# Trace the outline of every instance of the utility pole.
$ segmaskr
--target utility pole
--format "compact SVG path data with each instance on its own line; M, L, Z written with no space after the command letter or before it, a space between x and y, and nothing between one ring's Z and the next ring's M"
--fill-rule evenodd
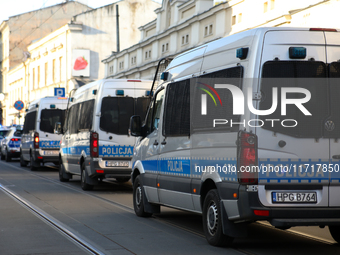
M119 7L117 3L116 5L116 32L117 36L116 41L117 39L117 54L120 50L119 35Z

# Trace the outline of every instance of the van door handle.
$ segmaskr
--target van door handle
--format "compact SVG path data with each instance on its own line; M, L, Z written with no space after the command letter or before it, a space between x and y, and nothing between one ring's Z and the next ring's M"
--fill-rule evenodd
M156 139L153 145L156 146L159 144L157 140Z
M332 158L335 159L340 159L340 155L333 155Z
M161 145L165 145L166 143L165 139L164 141L161 142Z

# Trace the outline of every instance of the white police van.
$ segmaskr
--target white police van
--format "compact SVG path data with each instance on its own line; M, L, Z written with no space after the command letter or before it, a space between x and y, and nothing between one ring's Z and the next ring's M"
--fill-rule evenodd
M62 182L67 181L72 178L72 175L81 175L81 186L83 190L91 190L95 184L97 186L99 180L109 177L115 178L119 182L125 182L129 180L131 175L131 159L133 152L133 146L136 139L128 134L129 121L131 116L135 114L141 115L145 115L150 99L149 93L152 81L132 80L105 79L90 83L77 89L70 99L67 116L63 130L58 131L63 133L61 144L59 158L60 162L59 169L59 178Z
M20 165L25 167L29 163L31 170L35 170L42 164L40 163L52 162L57 165L59 161L59 151L61 135L54 133L55 123L63 123L65 116L65 110L67 107L68 100L63 97L45 97L33 101L29 105L26 111L26 113L20 147Z
M204 231L209 243L216 246L228 244L235 238L247 235L246 223L267 219L273 226L284 229L294 226L328 226L334 239L340 243L340 148L339 83L340 73L340 32L334 29L304 28L259 28L226 37L196 48L176 57L162 74L164 82L158 86L144 124L138 116L132 116L130 126L132 135L140 136L135 146L132 177L134 210L138 216L149 216L160 211L160 205L177 208L202 214Z

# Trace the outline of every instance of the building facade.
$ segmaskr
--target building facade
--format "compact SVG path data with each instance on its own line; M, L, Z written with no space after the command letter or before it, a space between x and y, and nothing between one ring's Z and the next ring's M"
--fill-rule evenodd
M0 118L0 125L4 122L3 118L7 115L6 111L9 107L7 94L8 94L7 86L10 82L8 75L10 70L23 63L29 57L28 46L33 41L43 37L67 23L74 15L85 12L92 9L86 5L73 1L68 1L63 3L10 17L8 20L2 22L0 26L0 92L5 94L5 100L1 101L1 107L3 111L3 115Z
M140 42L118 53L113 52L110 56L102 60L105 65L105 78L128 78L153 79L159 59L166 57L173 57L195 47L220 38L254 28L264 26L323 27L340 28L340 22L335 11L340 9L340 0L233 0L214 4L213 0L164 0L161 7L155 10L158 18L140 27L141 37Z
M99 61L107 55L107 49L116 49L116 4L119 7L119 25L121 48L129 47L138 42L139 37L136 31L140 25L154 19L156 15L153 10L161 5L150 0L124 0L117 3L105 6L76 15L66 24L50 33L41 39L34 42L27 47L29 57L16 68L10 70L8 74L6 105L5 120L4 124L9 125L15 123L19 123L18 115L18 111L13 107L16 100L20 99L27 105L29 102L42 97L54 95L54 88L65 88L66 95L73 89L91 81L104 78L104 73L105 65ZM23 119L19 121L22 123Z

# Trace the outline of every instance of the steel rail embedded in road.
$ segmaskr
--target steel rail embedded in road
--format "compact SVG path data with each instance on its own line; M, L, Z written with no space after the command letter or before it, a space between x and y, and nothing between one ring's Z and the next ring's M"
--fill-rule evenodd
M60 222L30 203L21 197L0 184L0 190L1 190L10 197L16 201L35 215L42 220L47 223L55 229L60 232L69 239L75 243L90 254L99 255L104 255L104 253L98 249L82 238L76 235L69 230Z

